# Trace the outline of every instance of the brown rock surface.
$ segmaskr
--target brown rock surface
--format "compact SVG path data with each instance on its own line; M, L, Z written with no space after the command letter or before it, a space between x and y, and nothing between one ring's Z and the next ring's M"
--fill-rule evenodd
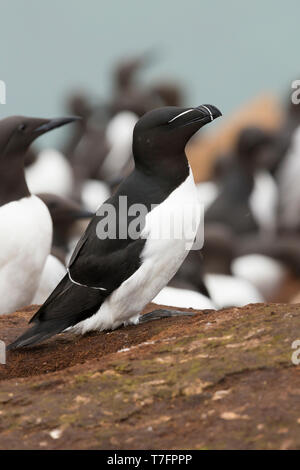
M300 338L300 305L268 304L257 304L233 309L196 312L195 316L161 320L142 325L128 327L107 333L91 334L81 337L63 334L31 349L9 352L6 365L0 365L0 449L253 449L300 449L300 367L292 364L292 342ZM33 306L21 312L0 318L0 338L8 343L26 328L26 322L35 310Z

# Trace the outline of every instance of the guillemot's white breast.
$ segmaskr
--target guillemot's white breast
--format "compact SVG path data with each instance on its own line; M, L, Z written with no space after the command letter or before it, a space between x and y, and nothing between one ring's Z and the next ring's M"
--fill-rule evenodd
M114 329L123 323L137 323L140 313L144 308L172 278L184 260L193 243L200 221L200 213L198 196L191 169L185 181L178 187L160 204L147 214L144 228L141 234L141 238L146 238L146 242L141 255L141 267L107 298L95 315L79 323L75 328L82 333L92 330ZM182 231L168 233L169 229L168 220L173 220L176 227L181 227ZM189 212L188 216L184 215Z
M45 204L36 196L30 196L9 203L0 207L0 243L1 247L0 254L0 314L10 313L23 306L30 304L38 286L40 278L46 259L50 252L52 237L52 221L48 210Z

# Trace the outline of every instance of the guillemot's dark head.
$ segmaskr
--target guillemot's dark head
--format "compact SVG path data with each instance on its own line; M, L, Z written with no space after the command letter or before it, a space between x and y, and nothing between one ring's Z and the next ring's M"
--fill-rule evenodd
M138 121L135 127L133 135L133 152L135 159L137 165L141 164L150 165L159 159L163 159L171 164L174 157L183 155L186 145L192 136L202 127L222 115L220 111L215 106L209 105L202 105L194 108L172 107L158 108L147 113Z
M18 155L23 155L33 141L38 137L50 131L79 119L78 117L73 117L53 119L45 119L33 118L18 116L11 116L0 121L0 156L3 155L13 154Z
M19 116L14 116L0 120L0 206L12 201L14 201L30 195L25 179L24 168L24 162L26 153L31 143L38 137L52 130L74 121L79 118L74 117L55 119L47 119L31 118Z

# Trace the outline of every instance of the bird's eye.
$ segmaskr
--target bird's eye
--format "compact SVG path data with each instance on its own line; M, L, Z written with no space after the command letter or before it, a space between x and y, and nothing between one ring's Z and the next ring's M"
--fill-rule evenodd
M24 131L26 129L26 125L24 124L20 124L18 128L19 131Z

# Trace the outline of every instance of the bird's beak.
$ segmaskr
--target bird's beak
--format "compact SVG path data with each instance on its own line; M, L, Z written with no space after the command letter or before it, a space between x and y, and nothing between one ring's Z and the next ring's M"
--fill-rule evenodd
M204 113L206 112L211 121L212 121L217 118L222 116L222 114L220 110L216 107L215 106L206 104L207 105L201 105L196 108L195 109L202 112L204 111Z
M218 108L212 105L211 105L205 104L207 105L201 105L193 109L193 112L189 113L187 113L185 117L185 121L182 125L190 125L194 123L198 123L200 127L201 127L210 122L211 122L221 116L222 116L222 114Z
M194 108L178 108L179 112L168 122L175 127L181 127L190 126L194 124L197 124L198 129L208 123L223 115L219 110L219 109L212 105L201 105Z
M46 121L35 129L35 132L38 133L43 134L52 130L81 119L81 117L75 116L71 116L73 117L59 118Z

